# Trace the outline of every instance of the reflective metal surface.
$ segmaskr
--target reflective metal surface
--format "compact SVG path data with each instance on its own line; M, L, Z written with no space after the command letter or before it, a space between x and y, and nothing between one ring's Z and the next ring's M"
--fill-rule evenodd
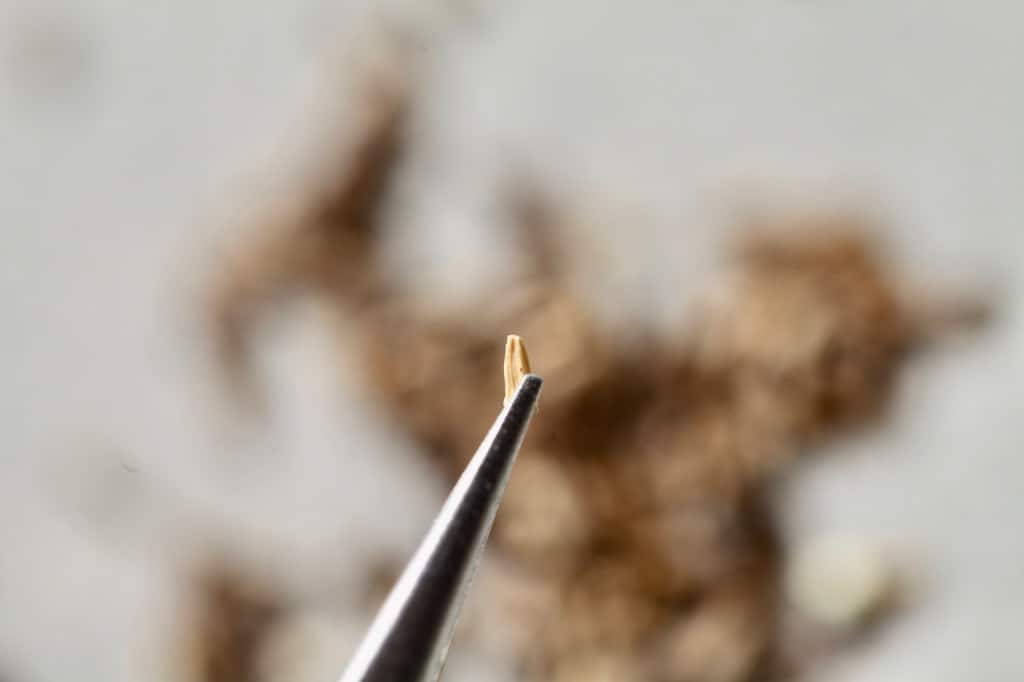
M526 375L509 403L501 412L453 489L428 533L385 602L340 682L435 682L441 674L458 614L482 554L512 466L535 408L543 380L535 375Z

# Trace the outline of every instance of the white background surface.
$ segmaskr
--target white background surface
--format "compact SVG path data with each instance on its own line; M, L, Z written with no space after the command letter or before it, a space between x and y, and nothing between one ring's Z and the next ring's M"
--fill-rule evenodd
M922 602L871 648L840 661L830 680L1000 681L1024 677L1016 626L1024 601L1019 412L1022 373L1020 191L1024 183L1021 5L1011 2L791 2L526 3L485 9L476 17L418 11L414 25L450 27L429 34L423 63L430 95L417 122L427 133L415 150L396 216L395 266L452 295L493 270L473 258L490 247L490 186L505 159L535 169L594 215L605 275L589 292L607 314L639 306L654 324L671 324L688 293L714 263L723 222L718 209L737 188L815 194L823 187L852 188L883 207L895 253L920 280L985 287L999 293L1000 320L985 336L924 356L908 373L891 423L844 446L794 480L786 505L793 539L841 529L880 539L910 557L926 577ZM318 560L414 545L442 491L422 484L418 460L337 382L317 310L304 308L266 354L266 373L277 389L273 423L254 435L237 428L217 410L217 393L207 382L193 309L198 282L235 229L315 151L318 127L345 103L337 56L367 40L367 8L300 2L56 3L9 0L0 5L0 412L0 657L16 680L158 680L153 654L175 599L176 566L200 526L224 534L271 562L285 556L295 588L353 577L317 575ZM360 624L337 624L338 646L322 669L343 661ZM465 659L451 671L469 680L487 677ZM372 512L382 495L395 508L385 518Z

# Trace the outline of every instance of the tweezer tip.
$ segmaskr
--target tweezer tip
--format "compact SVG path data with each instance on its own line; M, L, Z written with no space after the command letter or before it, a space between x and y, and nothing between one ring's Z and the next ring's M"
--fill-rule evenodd
M526 373L452 491L427 535L396 584L342 678L342 682L435 682L443 667L457 616L490 531L509 473L537 404L543 382L540 376Z
M533 415L542 388L543 380L540 376L533 374L525 374L521 380L518 386L506 404L506 408L501 419L503 430L513 426L518 430L525 430L530 419Z
M535 397L539 394L543 381L542 377L531 373L523 376L518 392L522 392Z

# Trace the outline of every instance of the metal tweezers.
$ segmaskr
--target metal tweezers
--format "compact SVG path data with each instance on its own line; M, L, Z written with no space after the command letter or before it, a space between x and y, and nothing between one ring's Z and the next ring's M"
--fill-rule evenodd
M536 406L542 383L540 377L528 373L521 381L515 393L501 412L457 482L427 534L384 603L342 677L340 682L435 682L441 674L461 606L480 560L511 469Z

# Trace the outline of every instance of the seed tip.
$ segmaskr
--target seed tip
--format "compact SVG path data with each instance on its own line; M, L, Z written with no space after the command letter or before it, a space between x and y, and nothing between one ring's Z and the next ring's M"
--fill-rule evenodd
M504 402L505 406L510 401L523 377L531 372L529 360L524 341L520 336L512 334L507 336L504 360L505 393Z

